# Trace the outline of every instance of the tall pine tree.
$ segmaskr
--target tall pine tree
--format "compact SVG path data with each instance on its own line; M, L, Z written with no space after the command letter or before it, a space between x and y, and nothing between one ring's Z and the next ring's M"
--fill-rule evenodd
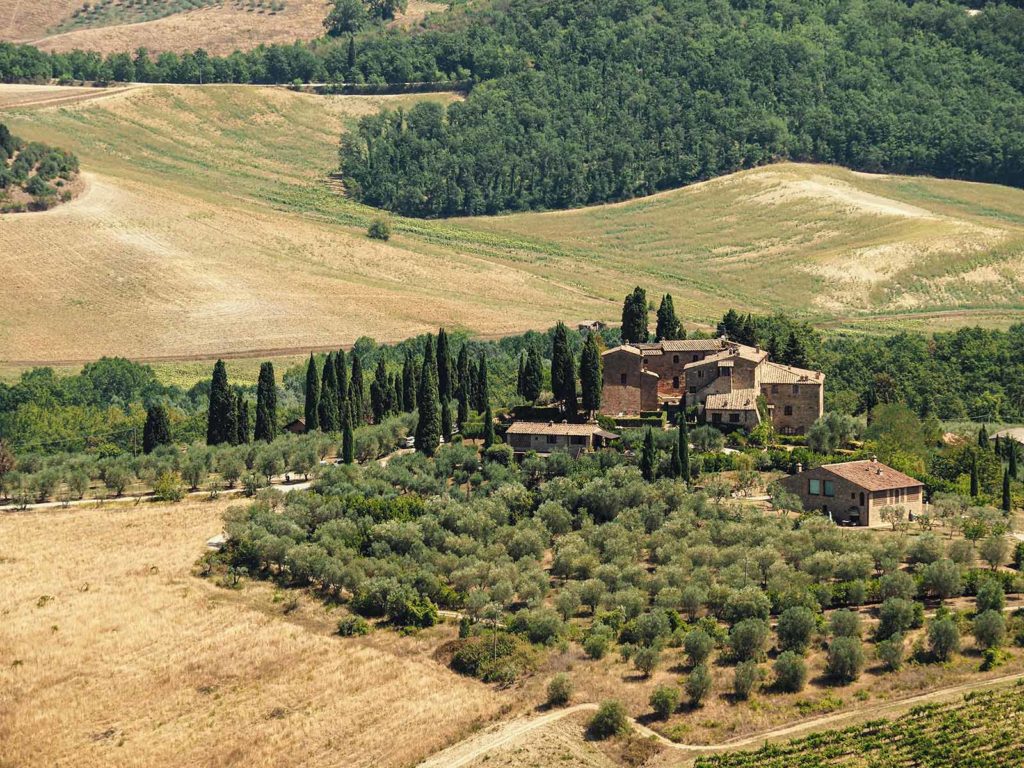
M1006 446L1008 457L1008 470L1012 479L1018 479L1018 452L1017 443L1012 437L1006 439Z
M244 397L240 390L236 395L235 413L234 417L235 425L235 438L233 442L236 445L243 445L251 443L250 422L250 413L248 401Z
M644 442L642 447L639 464L642 476L646 481L650 482L655 479L655 462L656 458L653 434L649 426L644 437Z
M349 381L349 398L352 403L354 418L354 428L366 423L366 392L363 377L362 362L358 355L353 352L351 366L351 377Z
M538 399L543 387L543 364L540 352L536 344L531 344L527 351L523 379L523 398L532 403Z
M519 397L524 397L525 385L524 387L526 360L526 353L524 352L519 355L519 362L517 380L516 392Z
M345 354L344 350L340 349L335 353L334 360L338 385L337 390L337 400L340 408L349 398L348 373Z
M442 402L451 400L454 393L454 387L453 366L448 336L444 327L439 329L437 339L437 369L439 393Z
M657 317L655 337L655 341L673 340L685 338L685 333L674 309L674 304L671 294L664 294L657 312Z
M320 429L325 432L337 432L340 428L340 412L337 397L338 386L336 378L337 374L333 354L328 354L323 367L320 392L320 398L318 408L318 416Z
M648 341L648 310L646 294L645 290L637 286L632 293L626 296L623 304L621 334L623 343L629 344L644 343Z
M143 447L144 453L149 454L159 446L171 443L171 438L168 414L166 408L162 405L151 405L147 410L147 416L143 432Z
M275 375L272 362L265 362L261 364L258 379L254 437L256 441L272 442L275 438L277 433L277 395Z
M484 409L483 422L483 447L485 450L491 447L495 442L495 436L494 423L492 411L489 402Z
M343 415L342 434L342 459L345 464L352 464L354 460L354 420L351 400L346 400L342 405Z
M583 410L593 413L600 409L602 392L602 361L601 356L594 333L589 333L584 343L580 363L580 375Z
M577 414L577 399L575 362L569 347L567 327L560 321L556 326L553 339L552 370L552 388L556 399L562 402L563 409L568 418L573 418Z
M320 376L314 355L311 353L307 368L305 389L304 418L307 433L319 430L319 418L318 413L320 397Z
M440 405L438 396L437 373L433 338L428 336L426 343L418 394L418 419L415 436L416 449L428 456L434 455L440 443L441 431Z
M490 400L488 378L488 367L485 354L481 352L478 364L477 371L476 385L474 390L476 399L475 406L475 410L479 413L485 411L489 404Z
M234 417L235 403L229 387L225 363L219 359L214 366L211 384L208 415L207 445L219 445L233 442L235 437L235 421Z
M415 363L410 352L407 351L405 357L403 364L402 377L402 389L403 393L402 398L404 405L403 411L410 413L414 411L417 406L417 393L415 369Z
M987 430L983 423L979 430L977 438L977 443L980 449L987 451L990 448Z
M373 415L374 423L380 424L390 411L390 396L389 392L390 386L384 360L382 355L378 360L370 390L371 407Z

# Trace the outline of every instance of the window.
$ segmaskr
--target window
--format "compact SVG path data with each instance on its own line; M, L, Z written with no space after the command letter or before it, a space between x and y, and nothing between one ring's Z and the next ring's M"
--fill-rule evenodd
M698 370L698 378L703 378L703 373L705 372L702 370Z
M620 384L622 385L626 385L627 383L627 374L625 373L621 373L620 376Z
M859 503L862 508L865 504L865 495L863 491L861 491L859 495Z
M679 363L680 359L679 355L677 354L678 355L673 355L673 363Z
M799 385L795 384L793 385L792 386L792 394L797 395L799 394Z
M835 495L834 481L829 480L825 480L823 484L823 492L826 497L834 497Z
M729 421L732 423L740 423L740 413L729 413Z
M773 384L772 386L771 384L771 393L774 394L778 394L779 390L778 389L778 385Z
M672 382L672 386L675 390L680 388L680 379L678 376L674 376Z
M547 435L546 438L546 442L549 444L556 444L557 442L557 437L553 435Z
M585 440L583 436L571 436L570 442L574 445L585 445Z
M787 405L785 406L784 407L784 415L790 416L793 415L793 409L791 405Z
M720 423L721 421L721 414L719 413L716 413L712 414L712 422L715 423Z
M808 479L808 493L811 495L820 495L821 491L821 483L820 479Z
M690 394L696 394L697 390L697 386L689 386L688 390Z
M730 367L726 367L722 369L723 376L730 377L732 372L732 368Z
M693 362L695 362L699 360L700 359L698 355L697 354L693 354L692 359Z

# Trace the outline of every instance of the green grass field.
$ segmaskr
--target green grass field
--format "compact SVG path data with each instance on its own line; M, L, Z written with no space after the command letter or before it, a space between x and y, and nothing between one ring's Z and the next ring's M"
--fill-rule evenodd
M444 324L491 336L589 318L617 321L625 293L640 283L655 297L670 290L688 327L708 327L729 307L760 312L785 310L825 326L880 332L901 328L928 330L974 323L1002 327L1024 317L1024 190L936 179L858 174L830 166L782 164L744 172L642 200L574 211L437 222L392 218L394 237L386 244L366 239L365 228L379 213L344 198L330 174L336 170L338 137L362 115L425 97L319 97L280 89L231 86L145 86L74 104L33 105L0 89L0 114L17 134L77 151L90 186L81 198L48 214L0 218L0 246L10 278L0 290L0 358L8 369L38 362L74 365L106 353L202 362L228 352L252 357L299 355L303 350L351 343L361 334L394 341Z

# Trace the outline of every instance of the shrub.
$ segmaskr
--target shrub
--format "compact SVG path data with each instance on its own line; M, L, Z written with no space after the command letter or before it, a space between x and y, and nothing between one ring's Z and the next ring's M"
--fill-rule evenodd
M692 630L687 633L683 641L684 649L689 659L692 666L697 666L705 662L708 658L714 646L714 642L710 635L702 629L697 628Z
M977 615L973 623L973 632L977 645L983 650L997 648L1003 644L1006 634L1006 623L1002 613L994 610L988 610Z
M876 654L887 670L894 671L898 670L902 667L904 660L904 639L903 635L899 633L895 633L885 640L879 642L876 647Z
M734 626L730 632L730 646L734 659L741 661L760 658L769 634L768 624L764 621L752 618L743 620Z
M921 605L905 599L893 597L885 600L880 608L879 614L880 620L876 632L876 639L883 640L894 634L905 634L907 630L919 625L916 606Z
M169 471L163 471L156 479L154 483L154 497L157 501L166 502L179 502L184 498L186 490L182 482L177 474Z
M521 639L504 632L489 632L460 640L451 662L452 668L457 672L479 678L485 682L510 683L531 664L529 648Z
M564 633L566 626L557 613L549 608L538 608L518 612L511 622L511 629L515 632L525 635L532 643L545 644L553 643Z
M633 661L634 665L645 677L649 677L659 662L661 653L657 646L642 646L633 654Z
M940 661L946 661L959 651L960 645L960 636L958 628L952 618L946 616L932 621L927 632L929 647L936 659Z
M630 729L627 715L623 704L616 700L606 700L600 704L597 711L588 725L588 732L591 737L597 739L605 739L626 733Z
M906 600L911 600L916 596L917 586L912 576L904 571L895 571L882 577L879 586L880 597L883 601L892 598L898 598Z
M346 637L367 635L371 630L371 626L366 620L359 616L349 615L340 619L338 623L338 634Z
M779 639L779 646L782 651L792 650L802 654L806 651L815 628L815 614L808 608L801 606L794 606L783 611L778 620L777 632Z
M375 218L370 224L367 230L368 237L384 241L389 241L391 234L391 227L388 220L381 218Z
M1001 582L995 578L985 578L977 588L976 603L977 612L982 613L988 611L995 611L1001 613L1005 606L1005 593Z
M583 642L583 647L588 657L595 660L603 658L606 654L613 637L613 630L604 624L595 623L587 634Z
M837 610L832 613L830 617L830 628L834 637L861 637L861 623L860 616L856 611L842 610Z
M803 689L807 676L807 670L805 661L800 655L792 651L785 651L777 657L774 666L776 685L780 690L787 692L798 692Z
M701 663L696 666L688 676L685 683L685 690L691 706L696 707L700 706L710 691L712 683L712 678L708 667L706 663Z
M923 570L922 584L927 591L943 600L958 595L962 594L962 580L959 567L951 560L947 559L934 561Z
M860 675L864 665L864 656L860 640L854 637L839 637L834 639L830 645L826 666L826 671L829 676L841 684L845 684L855 681Z
M680 693L679 689L673 686L659 686L652 694L649 701L651 707L654 712L656 717L663 720L667 719L678 708L680 699Z
M725 606L724 617L729 624L735 624L745 619L754 618L765 620L769 618L771 607L769 599L763 591L756 587L747 587L732 594L728 599Z
M570 677L564 673L559 673L552 678L549 683L547 689L547 703L551 706L563 706L568 703L572 696L573 692L573 685Z
M734 678L734 693L737 699L742 700L747 700L758 683L760 679L760 671L755 661L745 661L736 666Z

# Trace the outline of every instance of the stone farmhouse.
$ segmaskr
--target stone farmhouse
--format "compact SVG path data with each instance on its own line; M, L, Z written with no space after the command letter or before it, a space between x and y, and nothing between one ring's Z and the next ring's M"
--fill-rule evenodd
M880 510L887 506L902 506L910 516L921 515L923 508L923 483L873 459L830 464L797 473L779 481L783 487L800 498L805 509L822 511L838 524L865 526L876 526L886 524L881 519Z
M763 349L735 343L724 338L680 340L618 346L603 353L603 379L602 414L614 416L653 412L666 405L700 406L707 422L721 427L752 429L767 417L782 434L803 434L824 412L824 373L773 363Z
M557 451L567 452L574 457L586 452L590 452L604 447L619 436L603 429L596 423L539 422L518 421L509 426L505 439L518 457L532 451L540 455L547 455Z

